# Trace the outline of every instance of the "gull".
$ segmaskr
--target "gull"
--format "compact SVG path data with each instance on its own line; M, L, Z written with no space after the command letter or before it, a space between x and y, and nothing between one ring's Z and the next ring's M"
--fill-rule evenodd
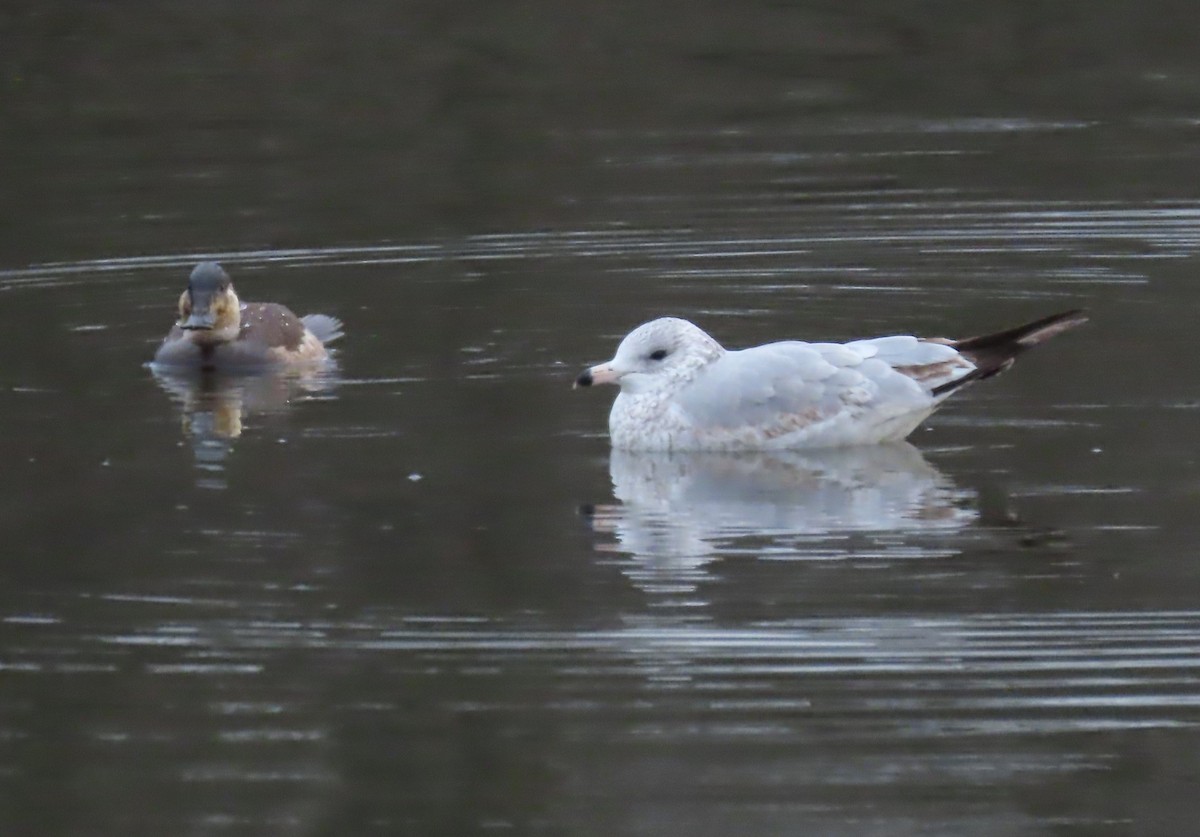
M967 385L1007 370L1022 352L1088 320L1083 310L1070 310L998 333L958 340L897 335L839 343L782 341L740 350L727 350L698 326L681 318L663 317L638 326L621 341L613 360L585 369L574 382L577 387L614 383L620 387L608 419L612 447L623 450L775 450L842 447L902 441L952 394Z

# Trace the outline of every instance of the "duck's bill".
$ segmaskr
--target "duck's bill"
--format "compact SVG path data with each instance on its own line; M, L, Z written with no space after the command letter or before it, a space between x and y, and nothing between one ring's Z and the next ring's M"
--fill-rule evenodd
M185 330L212 330L215 325L215 318L210 314L201 314L193 313L180 323L180 327Z

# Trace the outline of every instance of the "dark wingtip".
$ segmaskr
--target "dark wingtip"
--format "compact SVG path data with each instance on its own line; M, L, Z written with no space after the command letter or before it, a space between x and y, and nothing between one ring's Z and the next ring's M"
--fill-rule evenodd
M1088 322L1087 310L1080 308L1057 313L1011 329L991 334L950 342L952 346L976 364L977 368L957 379L933 388L930 393L936 397L948 394L970 383L988 378L1005 371L1013 365L1017 356L1027 350L1065 331Z
M1067 330L1089 322L1085 309L1074 309L1050 316L1024 327L1025 333L1017 339L1022 346L1028 347L1039 344Z
M953 345L960 351L967 353L997 349L1008 349L1027 348L1049 339L1069 329L1085 323L1089 320L1085 309L1074 309L1054 314L1017 327L994 333L955 341Z

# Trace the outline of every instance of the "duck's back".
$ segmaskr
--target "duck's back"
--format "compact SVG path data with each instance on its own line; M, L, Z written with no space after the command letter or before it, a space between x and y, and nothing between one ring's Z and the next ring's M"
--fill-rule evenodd
M242 303L240 329L237 342L253 343L270 349L280 349L290 352L298 350L302 345L306 331L304 323L286 306L276 303L251 303Z
M322 341L307 325L309 318L300 318L285 306L277 303L245 303L241 310L241 327L237 341L229 348L246 363L255 363L261 359L269 363L299 363L322 360L328 356ZM341 324L333 318L326 318L331 322L327 339L334 339L341 334L336 327Z

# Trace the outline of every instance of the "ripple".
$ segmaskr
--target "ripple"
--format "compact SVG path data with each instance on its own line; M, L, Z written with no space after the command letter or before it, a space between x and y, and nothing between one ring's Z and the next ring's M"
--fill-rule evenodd
M128 281L139 271L181 270L203 260L217 260L232 266L297 268L362 264L397 264L574 258L621 262L637 261L636 270L648 269L647 262L674 262L669 269L676 276L680 260L735 262L744 259L785 259L794 264L830 245L911 246L922 252L1042 252L1065 251L1087 260L1109 260L1114 239L1149 246L1150 252L1123 254L1123 258L1178 258L1200 248L1200 204L1182 203L1129 205L1110 202L1045 201L1031 204L996 199L948 200L934 189L899 201L870 194L870 200L823 201L819 207L778 206L775 193L746 194L734 201L750 213L770 212L789 230L772 234L761 226L752 233L713 235L677 226L474 235L428 242L266 250L229 250L44 263L0 270L0 289L41 288L85 281ZM1055 275L1060 284L1090 283L1141 284L1145 277L1115 271L1109 276L1098 268L1075 265L1075 273ZM808 215L804 235L795 234L793 218ZM663 200L691 201L691 195L662 195ZM1105 247L1093 249L1094 241L1104 241Z
M147 663L148 673L214 678L262 674L266 666L255 657L278 649L328 651L376 658L376 665L405 671L404 678L499 677L512 665L535 666L559 685L535 699L540 709L567 714L655 711L662 703L635 685L688 688L663 699L720 719L734 730L748 714L758 723L784 723L801 715L827 716L850 732L856 718L883 724L897 735L939 735L966 728L988 735L1200 724L1200 611L1137 612L994 613L952 617L813 618L726 628L702 622L641 620L624 628L570 631L510 626L492 621L433 618L405 623L226 621L181 635L179 623L132 634L97 637L101 642L188 654L188 658ZM273 703L223 703L212 707L221 715L277 715L286 710ZM247 737L300 735L276 725ZM40 663L29 661L17 670L38 671ZM213 659L189 659L198 653Z

